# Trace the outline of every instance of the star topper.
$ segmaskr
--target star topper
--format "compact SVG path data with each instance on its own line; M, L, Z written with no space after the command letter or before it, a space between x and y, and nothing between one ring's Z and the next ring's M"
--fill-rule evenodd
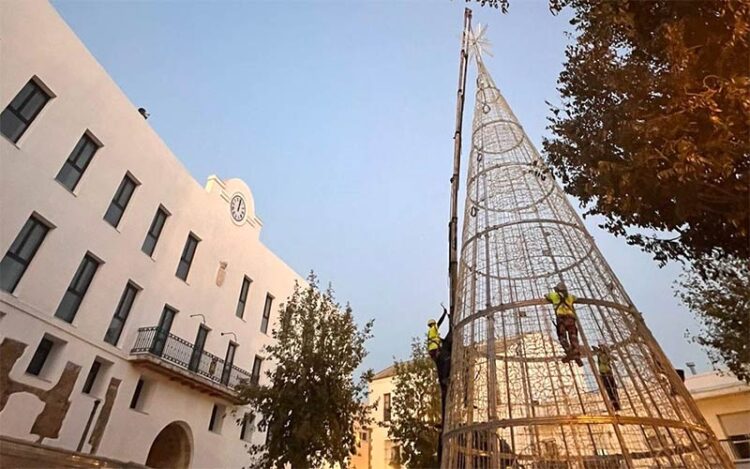
M473 27L469 32L469 49L470 53L476 56L477 60L481 60L482 54L486 54L492 57L491 44L486 37L487 25L477 24L477 28L476 33Z

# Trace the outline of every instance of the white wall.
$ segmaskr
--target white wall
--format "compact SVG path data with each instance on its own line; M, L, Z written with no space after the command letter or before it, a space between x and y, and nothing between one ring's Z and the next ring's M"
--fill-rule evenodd
M219 336L224 330L236 333L239 345L234 364L250 372L254 357L271 338L258 330L267 291L275 297L272 326L280 303L290 294L295 280L303 280L258 240L261 224L253 212L240 227L231 221L227 197L238 191L244 195L252 212L254 205L249 188L241 180L218 181L206 190L195 181L47 1L0 1L0 108L4 108L32 76L36 76L55 94L16 145L0 135L0 254L4 254L32 212L38 213L54 225L12 295L0 291L0 335L30 344L11 374L13 379L48 389L56 382L67 360L83 367L71 398L72 404L58 440L45 440L49 444L75 449L94 400L80 391L93 358L98 355L114 363L98 380L101 398L112 375L123 380L115 405L98 454L143 463L155 435L171 421L186 421L194 438L193 466L198 467L240 466L248 460L237 426L227 418L222 436L207 431L214 399L127 362L138 327L156 326L165 302L179 310L170 332L192 343L201 319L189 315L203 313L211 330L204 349L223 358L231 336ZM52 316L87 250L103 261L72 324ZM103 143L73 193L53 179L86 129ZM28 432L42 404L33 395L14 394L0 418L0 433L33 440ZM63 357L50 365L47 381L24 373L36 345L46 332L67 342ZM116 348L102 340L128 279L142 286ZM140 182L116 230L102 218L126 170ZM152 258L141 252L142 242L160 203L171 212ZM201 239L186 283L174 275L189 231ZM141 373L157 383L143 413L128 409L132 392ZM244 275L253 279L243 320L235 316L235 308ZM220 261L228 262L224 286L215 285Z

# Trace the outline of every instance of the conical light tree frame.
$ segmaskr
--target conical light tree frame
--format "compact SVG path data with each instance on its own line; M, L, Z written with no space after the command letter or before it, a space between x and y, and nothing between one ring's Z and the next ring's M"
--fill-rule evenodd
M467 184L453 331L452 369L443 440L443 468L455 469L511 467L538 468L587 468L732 467L728 459L676 373L559 186L552 177L489 74L477 47L473 47L477 73L477 89L469 156ZM562 361L564 353L557 339L554 312L544 296L561 280L577 298L576 310L583 365ZM606 391L591 347L608 346L622 410L616 411Z

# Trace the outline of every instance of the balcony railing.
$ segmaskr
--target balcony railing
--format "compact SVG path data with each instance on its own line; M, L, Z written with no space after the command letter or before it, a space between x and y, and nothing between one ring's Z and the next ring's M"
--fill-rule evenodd
M225 367L224 360L208 352L199 350L191 343L170 333L163 332L157 327L145 327L139 329L134 345L131 351L131 355L150 355L172 364L186 371L207 379L214 383L233 389L238 385L252 380L251 374L244 370L235 366Z

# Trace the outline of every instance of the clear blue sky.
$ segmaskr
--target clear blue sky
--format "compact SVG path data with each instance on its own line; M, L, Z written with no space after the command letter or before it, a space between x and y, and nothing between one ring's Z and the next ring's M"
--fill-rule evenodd
M375 335L365 364L377 370L408 354L410 337L425 334L425 320L439 313L439 303L447 298L446 235L459 44L464 4L461 0L424 2L92 2L56 0L54 6L136 106L148 108L151 125L201 184L211 174L245 179L254 193L257 213L264 222L262 241L300 273L315 269L324 281L332 281L340 301L350 301L359 321L375 318ZM545 1L512 0L510 14L474 6L474 22L489 23L488 37L495 53L487 65L530 137L539 146L546 131L547 101L557 102L555 83L564 58L566 19L549 14ZM587 226L676 367L693 360L704 370L708 367L704 352L684 339L685 329L696 327L691 314L674 299L670 285L680 271L674 264L659 270L649 256L597 228L593 220ZM467 99L468 126L473 99Z

